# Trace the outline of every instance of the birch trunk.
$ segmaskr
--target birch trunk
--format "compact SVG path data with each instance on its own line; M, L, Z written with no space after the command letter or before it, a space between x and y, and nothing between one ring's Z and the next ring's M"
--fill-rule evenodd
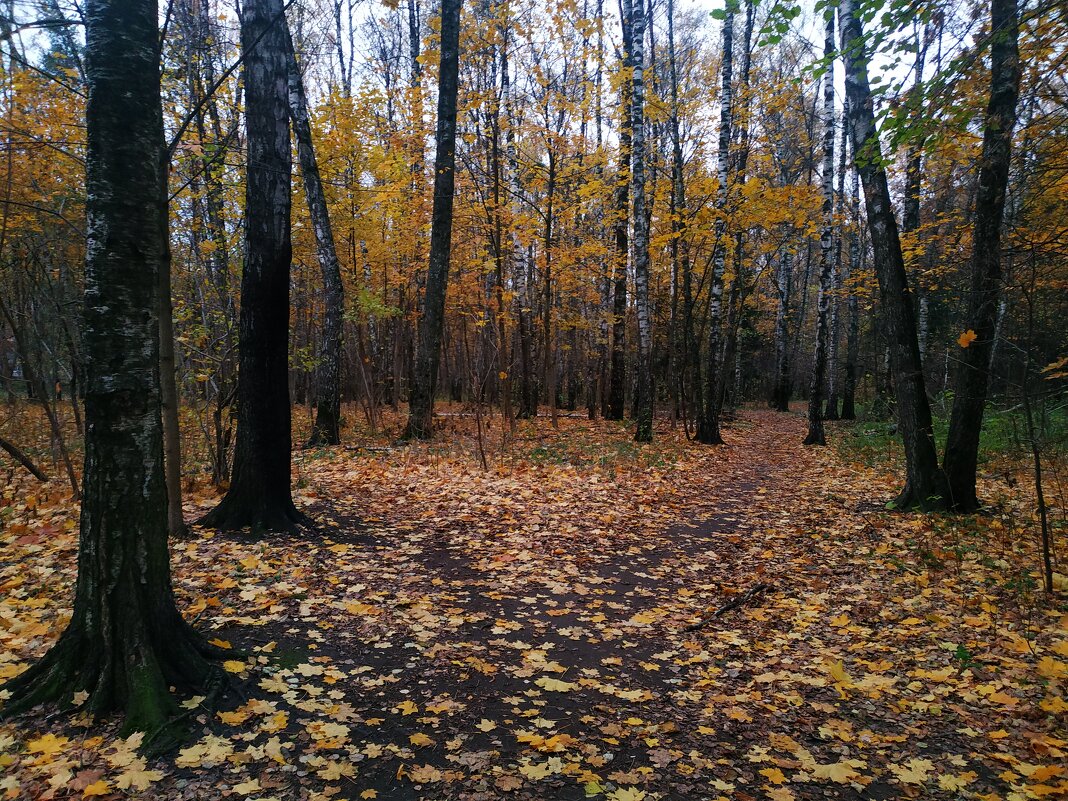
M638 0L633 5L631 32L631 57L633 65L631 94L632 174L631 178L633 233L632 255L635 277L635 298L638 334L638 357L636 391L637 419L635 442L652 442L653 431L652 340L649 290L649 219L646 206L646 154L644 108L645 97L644 78L644 44L646 21L644 0Z
M289 109L305 191L307 205L316 243L316 251L323 279L325 305L316 381L316 416L308 442L309 446L340 444L340 369L344 304L344 291L327 202L314 148L309 110L303 79L287 24L285 32Z

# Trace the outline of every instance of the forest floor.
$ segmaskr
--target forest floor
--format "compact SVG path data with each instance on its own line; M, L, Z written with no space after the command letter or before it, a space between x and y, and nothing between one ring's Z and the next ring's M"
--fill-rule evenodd
M118 739L117 725L42 714L0 724L0 798L321 799L695 799L1042 799L1068 796L1068 605L1063 592L1051 600L1035 590L1038 558L1027 493L988 476L982 488L995 510L979 519L894 513L884 508L898 481L887 463L864 463L845 448L802 449L803 418L751 409L726 428L724 448L701 448L659 420L656 445L637 447L621 424L562 416L558 432L545 420L524 423L508 444L490 429L483 440L488 469L481 467L470 417L444 415L445 434L431 444L321 450L297 455L298 503L320 523L316 531L258 541L198 530L172 547L179 605L204 633L235 653L225 665L243 688L218 712L186 699L194 731L180 752L147 762L133 753L138 741ZM18 673L56 638L68 616L75 565L77 510L58 481L42 486L19 474L0 500L0 678ZM196 484L186 507L188 519L210 507L215 497ZM831 440L843 439L843 424L831 426Z

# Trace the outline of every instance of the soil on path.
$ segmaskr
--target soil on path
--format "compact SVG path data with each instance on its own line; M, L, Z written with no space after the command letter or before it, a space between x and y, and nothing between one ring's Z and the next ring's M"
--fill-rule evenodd
M1046 690L1028 677L1017 686L1001 679L1032 666L1049 638L1014 625L981 575L968 583L914 558L928 518L878 512L872 500L892 492L884 477L841 463L831 449L803 449L804 421L796 415L747 410L727 431L726 446L702 449L663 427L654 446L632 450L623 428L564 419L560 433L532 427L487 469L438 445L358 452L341 450L303 458L301 501L321 524L315 533L260 542L207 533L174 548L175 585L183 605L214 638L244 654L227 666L242 680L244 695L219 716L205 711L194 718L196 741L176 756L149 765L161 772L145 797L192 799L222 797L311 801L344 799L696 800L1008 797L1037 773L1005 768L1041 747L1054 762L1063 731L1042 712ZM19 763L29 786L45 787L45 767ZM1035 658L1009 655L1022 630ZM984 643L990 660L961 658L966 636L970 656Z

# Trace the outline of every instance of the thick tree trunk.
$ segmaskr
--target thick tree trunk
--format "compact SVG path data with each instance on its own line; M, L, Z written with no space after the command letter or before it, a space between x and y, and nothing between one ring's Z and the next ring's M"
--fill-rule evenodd
M230 486L223 500L198 522L203 525L228 530L250 527L256 535L266 531L289 530L309 520L295 508L291 493L291 413L289 387L288 346L291 244L291 166L286 24L281 0L254 0L245 5L242 22L246 102L247 149L248 153L245 214L245 263L242 277L239 328L239 370L237 396L237 434Z
M834 8L826 9L824 57L827 71L824 76L822 189L823 193L823 223L820 242L820 271L817 306L815 346L808 407L808 429L803 445L826 445L823 419L823 405L827 367L830 330L830 307L832 300L834 276L833 238L834 234L833 201L834 142L835 138L834 89Z
M967 320L967 328L977 335L958 357L953 403L944 459L952 506L961 511L975 510L979 505L976 489L979 440L987 397L990 362L996 336L1001 285L1000 242L1012 148L1012 135L1016 124L1020 77L1018 43L1019 25L1017 0L991 0L991 85L984 132L976 207Z
M632 85L631 89L632 169L631 182L633 221L632 261L635 275L635 303L637 316L638 350L636 393L637 419L635 442L652 442L653 431L652 339L649 289L649 219L646 206L646 155L644 105L644 44L646 21L644 0L638 0L633 5L631 32Z
M453 199L455 180L455 152L459 55L460 0L443 0L441 8L441 43L437 116L435 170L430 251L423 316L420 321L406 436L425 440L432 435L433 404L440 356L451 245Z
M340 444L340 369L344 304L344 290L326 198L314 149L308 103L288 24L285 31L289 106L307 204L315 238L317 254L323 278L325 305L316 381L316 415L308 446Z
M735 8L732 3L727 3L723 24L720 108L717 167L718 183L715 203L717 215L714 225L714 250L708 319L708 343L707 366L703 380L702 398L696 426L696 440L704 444L723 444L719 428L719 374L721 366L720 324L725 266L725 217L728 193L728 172L732 122L733 34Z
M948 491L944 475L939 467L933 437L931 416L920 360L913 307L903 260L896 220L892 206L875 120L873 100L867 74L868 64L863 48L863 33L860 19L854 12L854 0L840 0L839 10L841 41L846 69L846 90L849 101L850 127L854 158L864 189L865 201L886 328L896 396L898 424L905 451L907 480L905 487L894 502L896 508L940 508L945 506Z
M86 6L87 73L89 92L87 111L87 201L88 235L84 321L86 452L77 580L72 619L56 644L39 662L4 686L12 694L2 713L6 716L47 701L70 706L73 694L84 690L90 694L81 709L96 715L119 710L125 715L125 731L147 731L157 745L173 743L172 723L179 709L168 688L204 691L220 685L222 673L208 660L215 652L184 622L175 605L170 578L160 396L159 309L160 273L164 256L161 161L164 155L156 3L148 0L115 3L92 0Z

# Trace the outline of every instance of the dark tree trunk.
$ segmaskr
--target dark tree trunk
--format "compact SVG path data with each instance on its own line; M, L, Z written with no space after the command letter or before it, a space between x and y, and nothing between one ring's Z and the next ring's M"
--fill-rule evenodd
M158 745L172 743L178 707L168 688L201 691L220 686L222 673L208 659L216 653L183 620L175 605L170 576L161 418L158 297L164 249L161 202L164 198L160 165L164 154L156 3L151 0L129 0L119 3L91 0L86 7L87 73L88 82L86 178L88 231L84 317L86 451L77 579L72 619L54 647L40 661L4 686L13 695L2 711L5 717L46 701L70 706L73 694L84 690L90 694L81 710L97 715L119 710L125 717L125 731L148 731Z
M918 346L915 317L902 254L896 219L893 210L875 122L873 100L867 74L868 64L863 48L863 34L860 18L854 14L854 0L841 0L839 7L841 40L846 68L846 90L849 101L850 127L854 158L863 185L869 230L872 238L875 265L886 326L896 396L898 424L905 451L907 479L903 490L893 503L896 508L943 508L947 498L946 478L939 467L933 436L930 408L925 388Z
M728 193L728 174L732 121L733 31L735 8L732 3L727 3L722 32L723 53L721 70L720 123L718 137L717 171L718 183L715 205L718 213L714 226L714 250L708 321L708 353L696 430L696 440L704 444L723 444L719 426L720 403L719 398L719 374L722 368L720 348L720 330L725 261L725 221Z
M459 52L460 0L443 0L441 8L441 45L437 115L435 170L430 250L423 316L420 322L417 351L410 397L410 411L406 433L408 437L426 439L432 435L433 404L440 355L451 244L453 198L455 181L455 153Z
M292 530L296 524L309 522L295 507L291 493L291 413L289 389L288 342L291 247L291 166L286 24L281 0L253 0L244 7L242 30L248 161L247 166L245 221L245 263L242 277L239 328L239 369L237 399L237 433L230 486L223 500L198 522L202 525L230 530L251 527L254 533L275 530Z
M628 207L630 203L632 131L632 86L628 75L633 62L632 54L631 13L621 13L624 79L621 90L620 106L622 110L619 137L619 161L614 202L615 217L613 227L615 257L612 299L612 343L608 399L604 417L610 420L623 420L625 415L626 373L626 352L625 348L627 297L628 233Z
M979 505L976 489L979 440L986 403L991 357L996 337L1001 286L1000 241L1012 147L1012 135L1016 124L1020 77L1018 43L1019 23L1017 0L991 0L991 84L984 134L976 204L967 325L977 336L959 356L952 409L944 459L952 506L961 511L975 510Z
M833 254L833 179L835 126L834 103L834 8L826 8L824 58L827 70L824 76L822 189L823 193L823 222L820 245L820 272L817 306L815 348L808 406L808 430L803 445L826 445L823 418L823 405L828 357L828 348L830 333L830 306L832 301L834 265Z
M290 33L287 24L286 37L289 105L307 203L314 233L325 293L325 306L316 382L316 415L308 446L340 444L340 369L344 304L344 291L326 198L313 145L310 117L303 79L296 57Z

